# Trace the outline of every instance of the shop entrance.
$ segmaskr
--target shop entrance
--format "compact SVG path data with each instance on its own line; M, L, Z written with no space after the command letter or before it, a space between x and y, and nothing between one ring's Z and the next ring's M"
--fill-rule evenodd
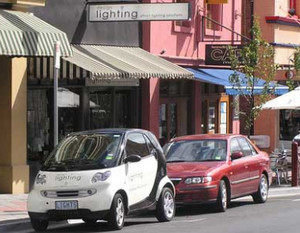
M220 92L217 85L212 85L206 84L204 87L204 92L202 104L202 132L208 134L214 134L219 133L224 134L229 132L230 128L229 113L230 109L229 96L225 95L225 93Z
M138 127L138 104L137 91L133 89L122 89L109 88L105 89L92 89L90 92L90 129L109 128L125 128Z
M159 138L161 145L163 145L173 138L179 136L188 134L188 114L189 116L188 109L188 102L187 98L177 98L175 99L161 99L160 108L160 113Z

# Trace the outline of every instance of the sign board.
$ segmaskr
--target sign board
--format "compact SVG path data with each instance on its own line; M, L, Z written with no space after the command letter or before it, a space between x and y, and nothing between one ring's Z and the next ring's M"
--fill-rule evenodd
M151 4L89 4L89 22L98 22L121 21L152 21L185 20L189 20L190 16L189 3L155 3Z
M95 79L86 78L85 81L85 86L93 87L106 86L115 86L132 87L136 86L135 87L139 86L139 79L112 79L94 78Z
M241 51L243 47L243 45L231 45L225 44L213 45L209 44L211 45L206 45L206 49L205 62L206 65L218 65L227 66L231 64L230 59L229 46L231 46L235 53L235 56L239 58L237 59L241 62L242 62Z
M206 0L206 4L221 4L228 3L228 0Z

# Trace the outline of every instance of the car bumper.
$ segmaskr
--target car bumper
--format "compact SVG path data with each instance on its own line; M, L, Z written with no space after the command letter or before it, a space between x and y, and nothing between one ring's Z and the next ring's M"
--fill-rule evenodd
M109 213L108 209L107 211L97 211L93 212L87 209L78 209L76 210L49 210L45 213L32 212L28 212L30 218L40 220L46 220L57 221L71 219L88 219L95 220L106 219Z
M213 184L209 185L205 185L189 186L177 187L176 190L176 203L179 204L200 203L206 203L213 202L217 200L218 191L218 187L217 184Z
M29 216L33 218L53 220L79 219L83 218L98 219L104 219L109 211L111 204L113 195L106 193L104 193L99 190L94 194L90 196L82 197L65 197L61 198L57 197L53 198L45 197L41 195L40 191L33 190L30 194L28 198L28 210ZM69 210L57 210L55 203L58 201L77 201L77 208Z

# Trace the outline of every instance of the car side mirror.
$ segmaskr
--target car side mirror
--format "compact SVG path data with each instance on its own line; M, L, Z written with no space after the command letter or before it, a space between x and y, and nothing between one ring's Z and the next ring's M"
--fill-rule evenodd
M139 162L141 160L141 156L137 155L130 155L128 156L124 159L125 164L126 163L131 162Z
M233 152L231 155L231 159L234 160L239 159L243 157L243 153L241 152Z

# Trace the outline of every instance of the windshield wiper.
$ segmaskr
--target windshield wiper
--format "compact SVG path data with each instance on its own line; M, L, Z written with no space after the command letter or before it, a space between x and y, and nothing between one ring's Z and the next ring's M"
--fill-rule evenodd
M189 162L185 160L170 160L166 162L169 163L174 163L185 162Z
M43 165L41 169L41 170L52 171L68 171L68 169L65 165L58 163L51 163L47 165Z

